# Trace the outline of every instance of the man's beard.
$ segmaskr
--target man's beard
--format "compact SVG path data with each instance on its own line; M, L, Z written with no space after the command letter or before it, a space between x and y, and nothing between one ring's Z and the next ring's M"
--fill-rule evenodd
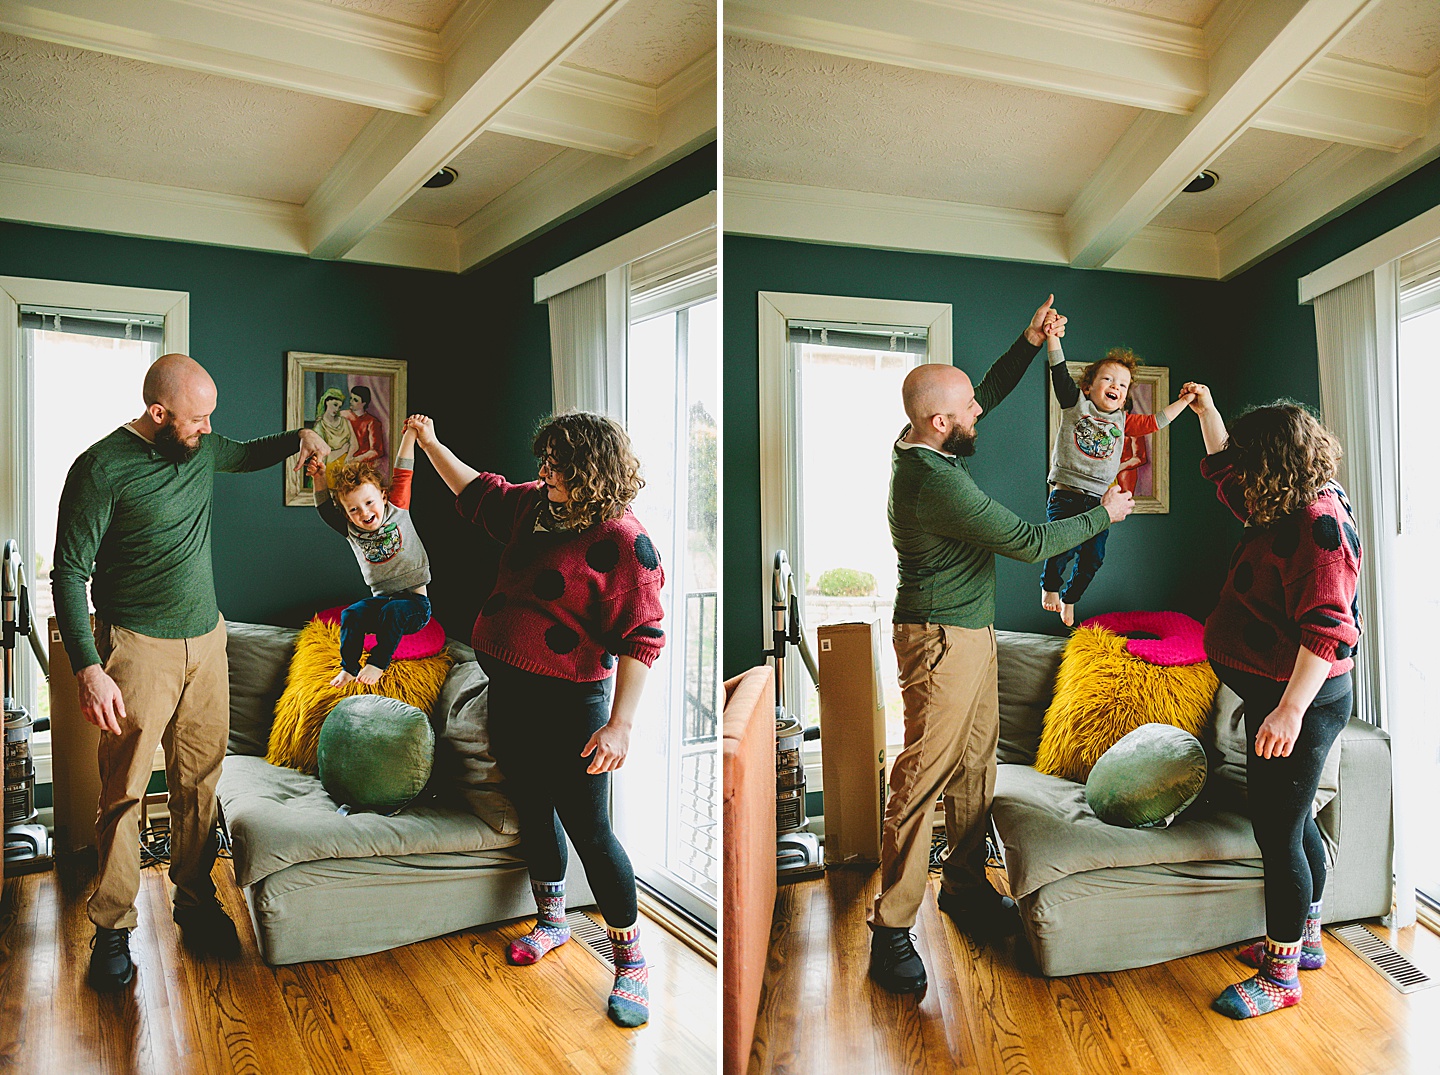
M175 430L173 421L168 421L156 431L154 441L157 452L168 461L179 464L187 463L199 449L198 442L195 447L190 447L181 440Z
M955 425L947 436L941 447L943 452L960 457L969 457L973 455L976 449L977 432L973 427L967 431Z

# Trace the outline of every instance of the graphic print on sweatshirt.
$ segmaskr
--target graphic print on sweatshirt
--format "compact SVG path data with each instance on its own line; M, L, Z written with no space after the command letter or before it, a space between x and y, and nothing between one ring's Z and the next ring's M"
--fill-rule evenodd
M375 532L356 532L352 530L368 562L374 564L387 563L403 550L403 537L399 525L395 522L388 522Z
M1087 457L1099 460L1109 459L1123 438L1123 425L1086 415L1082 415L1075 424L1074 438L1077 449Z

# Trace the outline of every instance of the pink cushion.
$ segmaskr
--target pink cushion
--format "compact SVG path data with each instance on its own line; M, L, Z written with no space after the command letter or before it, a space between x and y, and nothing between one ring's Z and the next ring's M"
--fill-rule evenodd
M1145 632L1159 637L1151 639L1127 638L1126 649L1130 654L1152 664L1166 666L1193 665L1206 660L1203 642L1203 625L1189 616L1176 612L1133 611L1108 613L1085 620L1081 626L1104 628L1122 636Z
M418 632L403 635L394 655L394 659L414 659L431 657L444 650L446 638L445 631L433 615ZM345 605L318 612L315 619L328 624L339 624ZM375 634L367 634L364 643L364 651L373 650L377 640Z

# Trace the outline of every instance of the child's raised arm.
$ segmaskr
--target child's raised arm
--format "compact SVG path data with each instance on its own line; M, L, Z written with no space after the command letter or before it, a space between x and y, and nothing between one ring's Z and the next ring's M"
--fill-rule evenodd
M427 416L416 414L407 418L406 429L414 431L418 443L448 487L457 495L479 476L480 472L464 463L439 441L435 433L433 420Z
M1194 391L1189 391L1187 385L1176 400L1164 407L1162 411L1167 423L1171 422L1184 410L1192 404L1196 397Z
M1058 334L1046 332L1047 359L1053 390L1062 409L1070 409L1080 400L1080 390L1066 367L1063 351Z
M397 449L394 465L396 469L413 469L414 461L414 449L417 438L417 433L411 422L407 418Z

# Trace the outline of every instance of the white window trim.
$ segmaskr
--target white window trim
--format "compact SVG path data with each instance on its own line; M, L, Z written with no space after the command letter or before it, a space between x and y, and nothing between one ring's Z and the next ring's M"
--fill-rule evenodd
M923 326L927 329L928 347L925 363L952 363L952 306L942 303L759 291L758 296L759 315L758 338L760 449L761 549L765 567L760 649L769 649L774 626L770 609L770 567L777 549L785 549L797 578L804 578L803 551L799 546L800 524L796 508L800 477L795 378L791 366L788 321L799 320Z
M651 254L704 232L716 230L718 206L716 191L710 193L551 270L534 278L534 302L539 303L596 277L605 275Z
M1298 300L1301 305L1309 305L1318 296L1401 258L1400 275L1402 285L1419 276L1440 267L1440 246L1432 250L1424 249L1440 240L1440 206L1437 206L1306 275L1298 280Z
M27 493L24 471L27 426L22 425L31 388L21 365L20 305L35 305L114 311L164 317L161 353L189 353L189 293L184 292L0 275L0 383L0 446L5 458L0 463L0 542L14 535L28 544L28 536L20 533ZM52 779L48 742L35 743L37 784ZM23 690L33 685L34 670L29 660L17 660L17 677ZM157 753L157 769L163 769L163 754ZM28 547L21 550L27 558L34 554Z

